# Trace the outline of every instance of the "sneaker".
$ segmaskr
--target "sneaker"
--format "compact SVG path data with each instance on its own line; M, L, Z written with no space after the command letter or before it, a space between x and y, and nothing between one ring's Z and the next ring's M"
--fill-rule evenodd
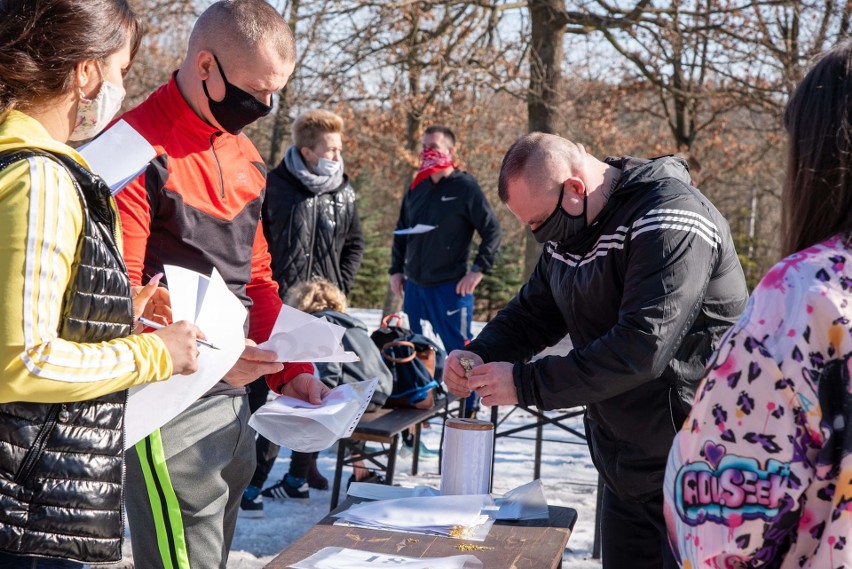
M262 497L260 494L260 489L255 486L248 486L244 492L240 502L239 516L245 518L264 518Z
M301 481L301 484L296 484L299 480L294 480L288 473L277 483L265 489L261 493L262 496L274 499L309 499L309 486L306 480Z

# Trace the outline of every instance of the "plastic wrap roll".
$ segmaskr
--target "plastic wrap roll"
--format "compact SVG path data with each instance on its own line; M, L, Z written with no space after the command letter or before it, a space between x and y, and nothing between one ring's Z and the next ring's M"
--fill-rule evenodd
M454 418L446 420L444 443L442 455L441 495L463 495L488 494L490 490L493 443L493 423L486 421L462 418Z

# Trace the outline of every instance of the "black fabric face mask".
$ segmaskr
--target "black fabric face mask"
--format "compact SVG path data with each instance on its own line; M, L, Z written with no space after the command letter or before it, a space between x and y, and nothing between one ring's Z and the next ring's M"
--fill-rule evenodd
M574 216L567 213L562 207L562 201L564 193L564 183L563 183L555 210L539 227L532 231L533 235L537 242L543 244L550 241L557 243L562 243L568 241L588 226L586 217L587 207L587 194L584 190L583 197L583 210L582 214Z
M215 101L209 95L206 84L206 80L202 81L203 89L208 100L211 113L218 123L230 134L236 135L246 126L271 112L272 107L263 103L249 93L228 82L218 58L214 55L214 59L222 77L225 87L225 97L220 101Z

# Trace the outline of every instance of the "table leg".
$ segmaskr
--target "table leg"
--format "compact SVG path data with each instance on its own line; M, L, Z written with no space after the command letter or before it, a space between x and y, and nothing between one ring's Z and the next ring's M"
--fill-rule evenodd
M601 559L601 538L600 534L601 526L601 521L602 501L604 489L602 480L600 476L598 476L598 480L596 501L595 522L592 557L594 559Z
M337 507L339 500L339 492L341 485L343 463L345 459L346 447L346 439L340 439L338 442L338 453L332 490L331 501L331 505L330 509L333 510Z
M539 419L536 426L535 454L534 459L535 459L534 466L534 480L541 478L541 461L542 449L543 429L543 425Z

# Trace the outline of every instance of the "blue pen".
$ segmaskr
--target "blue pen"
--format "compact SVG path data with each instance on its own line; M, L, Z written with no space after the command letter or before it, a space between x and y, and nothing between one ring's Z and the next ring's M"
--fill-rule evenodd
M164 328L164 325L140 316L136 318L137 321L147 327L155 329L160 329ZM203 345L216 350L221 350L219 348L208 341L196 337L196 342L201 345Z

